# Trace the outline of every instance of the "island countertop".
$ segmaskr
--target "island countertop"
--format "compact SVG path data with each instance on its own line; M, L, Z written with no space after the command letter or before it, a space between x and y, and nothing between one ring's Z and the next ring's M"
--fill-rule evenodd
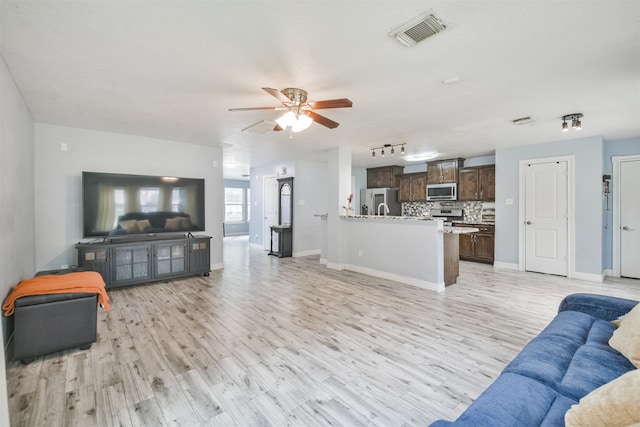
M389 216L379 215L381 216L373 215L341 215L341 218L348 219L371 219L385 221L422 221L435 222L437 221L444 222L440 219L434 219L430 217L410 216ZM479 228L469 227L443 226L441 231L439 232L447 234L466 234L478 232Z

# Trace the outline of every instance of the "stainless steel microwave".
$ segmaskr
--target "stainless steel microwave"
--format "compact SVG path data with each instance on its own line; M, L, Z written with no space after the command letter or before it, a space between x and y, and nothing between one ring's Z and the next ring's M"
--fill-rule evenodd
M426 189L427 193L426 195L427 201L453 201L457 200L457 183L448 183L444 184L433 184L427 185Z

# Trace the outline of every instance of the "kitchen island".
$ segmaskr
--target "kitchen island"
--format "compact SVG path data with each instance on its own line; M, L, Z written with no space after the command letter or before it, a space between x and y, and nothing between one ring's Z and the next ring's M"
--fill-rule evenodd
M341 241L337 255L327 257L326 244L321 251L321 262L334 269L355 271L404 283L440 292L447 286L456 283L459 272L458 263L458 234L475 232L477 229L465 227L445 227L442 220L433 220L429 218L396 216L356 216L340 216L340 227ZM326 221L325 216L320 217Z

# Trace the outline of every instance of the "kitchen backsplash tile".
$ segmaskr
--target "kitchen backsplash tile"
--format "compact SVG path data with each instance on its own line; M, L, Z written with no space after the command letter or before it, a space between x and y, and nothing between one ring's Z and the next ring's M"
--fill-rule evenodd
M454 208L463 209L464 216L463 221L467 222L478 223L482 222L483 204L486 210L491 208L496 204L477 201L468 201L466 202L410 202L402 203L402 215L419 216L430 216L431 208Z

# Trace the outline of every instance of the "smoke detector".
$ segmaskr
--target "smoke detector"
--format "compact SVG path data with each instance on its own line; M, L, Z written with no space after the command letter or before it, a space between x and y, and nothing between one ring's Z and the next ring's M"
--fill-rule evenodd
M388 35L395 38L406 47L411 47L424 40L446 29L446 25L430 11L428 11L390 32Z

